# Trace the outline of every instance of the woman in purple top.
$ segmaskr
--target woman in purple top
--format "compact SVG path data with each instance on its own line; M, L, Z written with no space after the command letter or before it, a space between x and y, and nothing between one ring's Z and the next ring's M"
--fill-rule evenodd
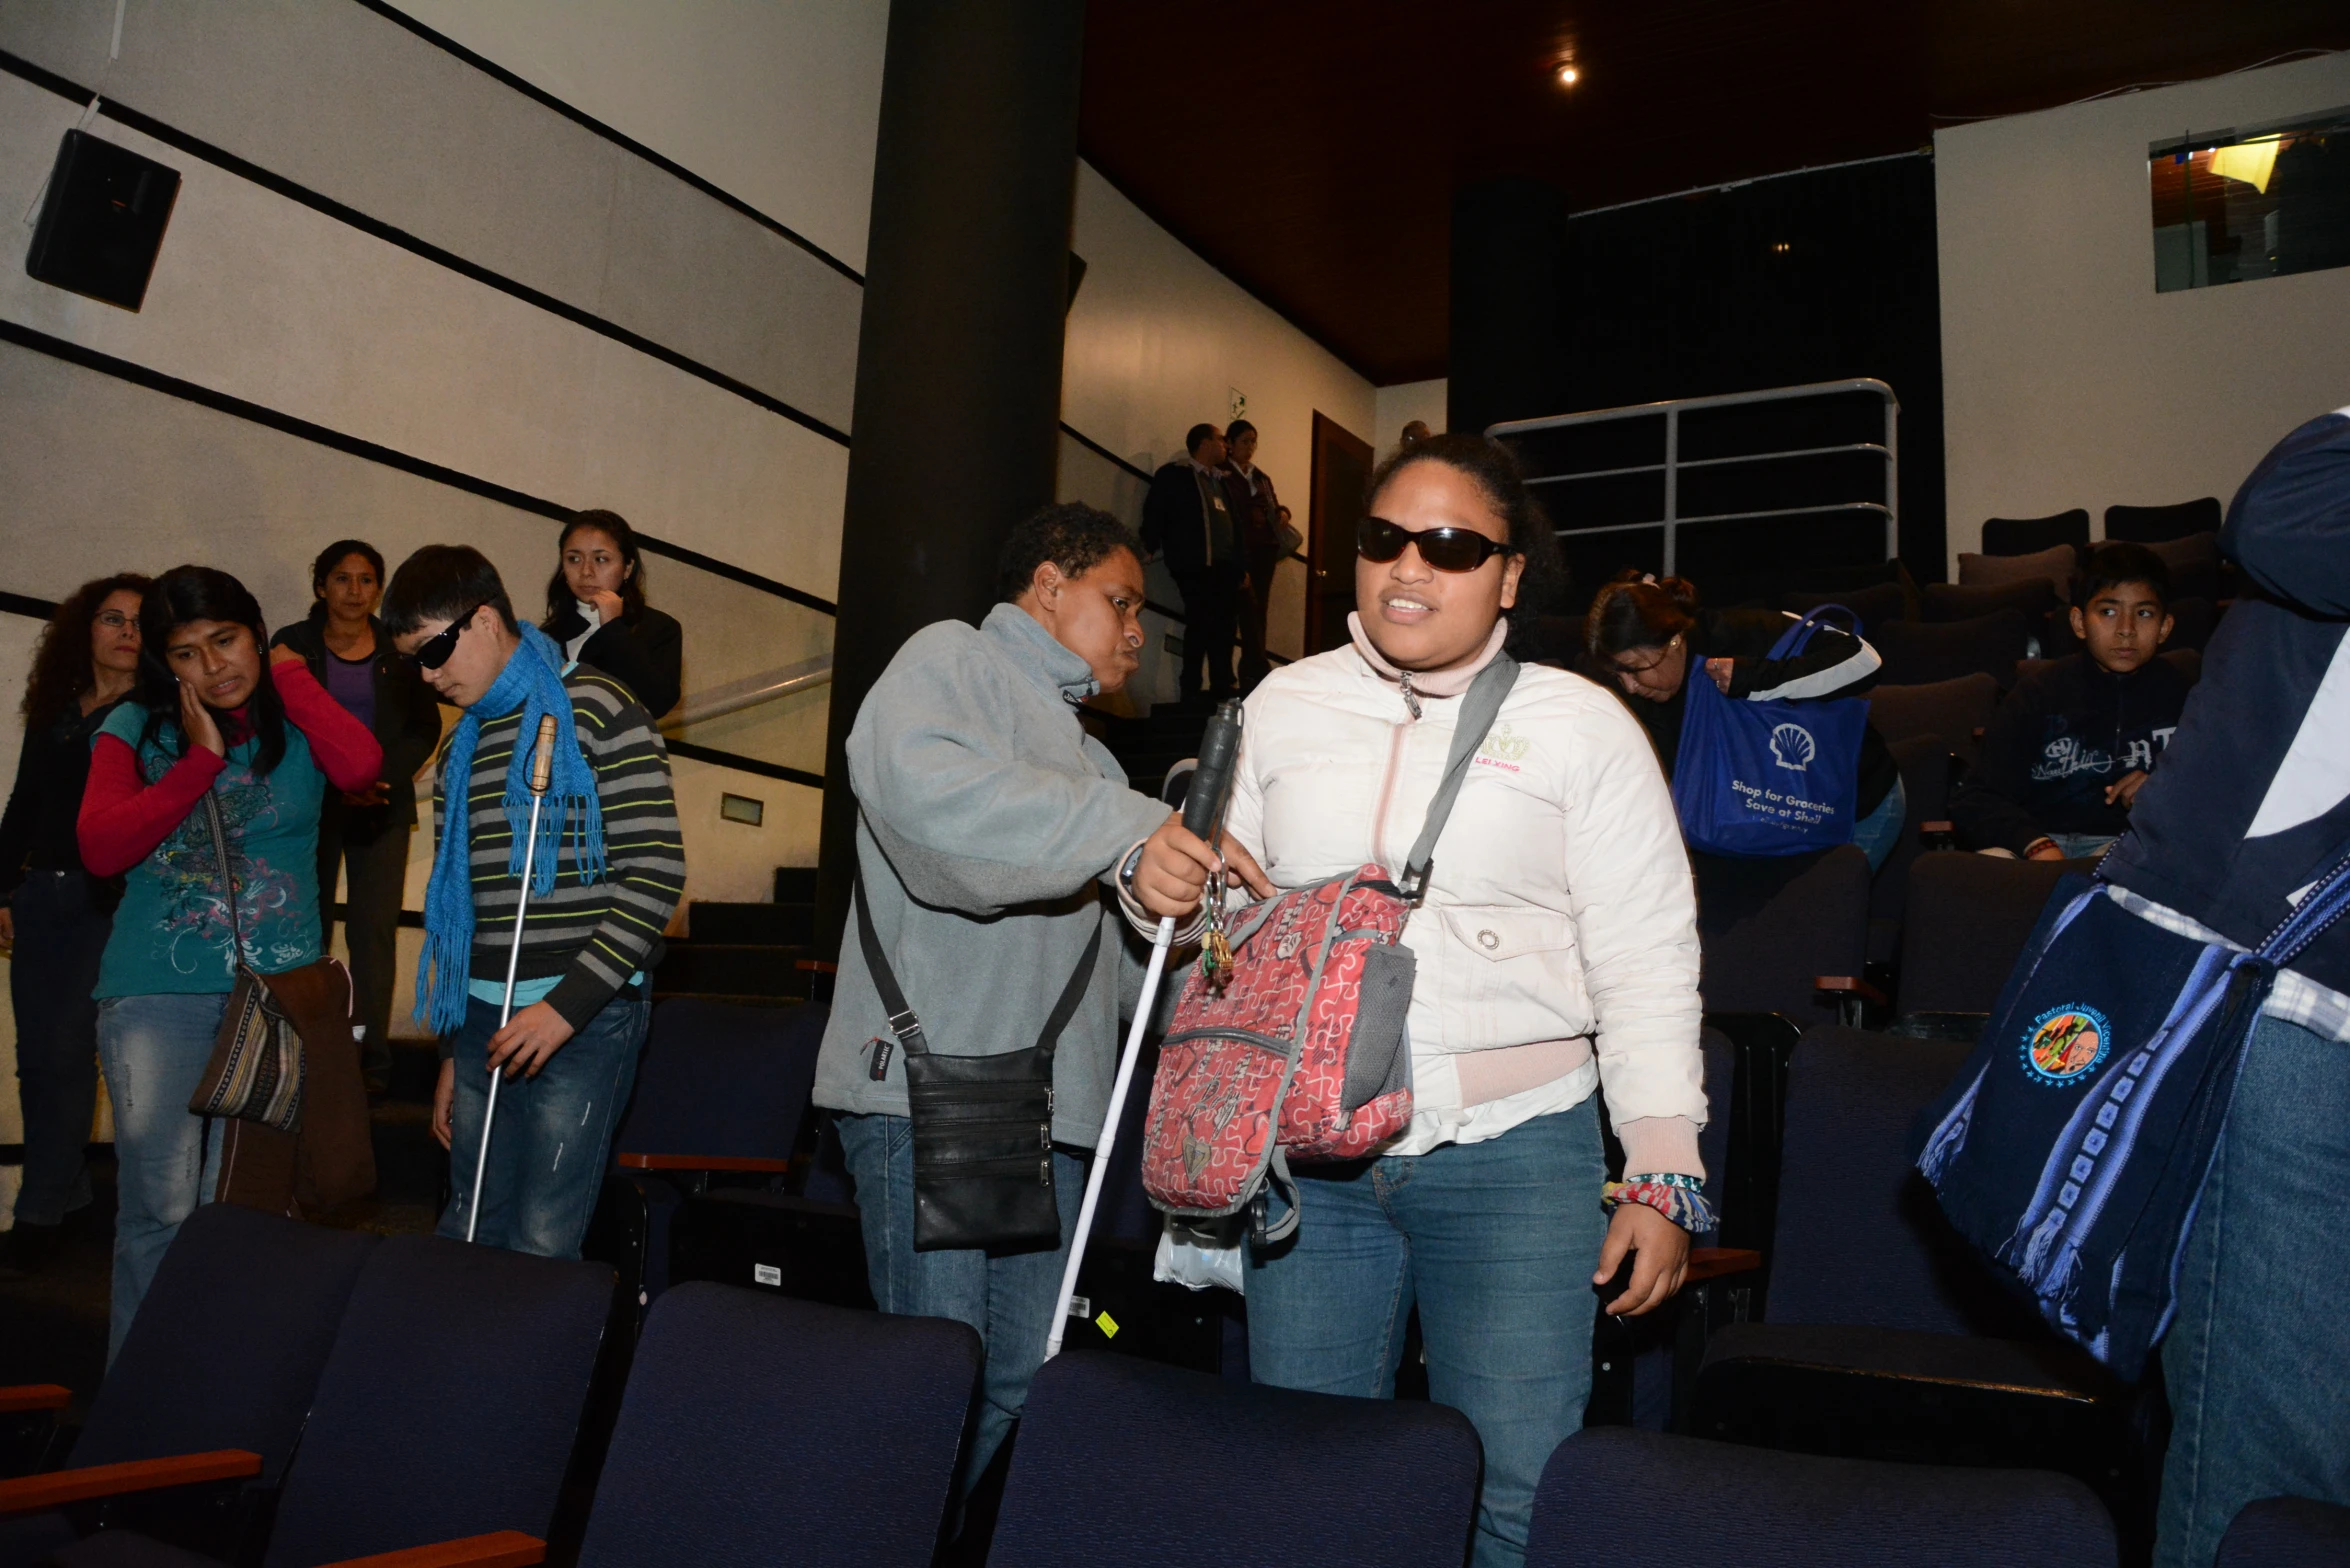
M362 1023L362 1063L370 1092L387 1089L391 1060L388 1038L397 928L405 882L410 836L417 820L413 780L439 741L442 726L437 703L417 672L398 656L375 613L385 582L383 557L365 541L351 539L329 544L313 564L314 603L307 621L281 628L274 641L301 654L313 674L337 703L371 729L383 748L382 776L364 793L329 792L320 820L318 865L322 952L331 946L338 875L347 870L346 943Z

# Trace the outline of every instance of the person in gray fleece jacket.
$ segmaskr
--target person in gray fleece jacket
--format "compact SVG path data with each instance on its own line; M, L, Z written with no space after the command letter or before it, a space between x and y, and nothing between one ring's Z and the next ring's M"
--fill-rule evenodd
M956 1498L981 1474L1015 1421L1041 1357L1085 1177L1084 1153L1098 1142L1116 1064L1120 1010L1137 1000L1143 950L1116 915L1113 878L1140 845L1131 890L1153 915L1192 915L1218 859L1161 803L1130 788L1120 764L1078 724L1077 703L1121 688L1139 664L1144 583L1139 542L1117 519L1079 504L1041 511L1013 531L999 564L999 602L978 628L949 619L911 637L863 701L846 746L851 785L859 804L858 875L883 952L935 1053L985 1056L1033 1047L1052 1006L1098 929L1104 943L1082 1003L1060 1037L1054 1061L1054 1184L1063 1222L1060 1247L1019 1253L914 1249L913 1160L903 1058L851 924L819 1064L815 1101L835 1111L859 1206L872 1292L884 1311L967 1321L986 1341L980 1417L957 1470ZM1271 890L1253 861L1227 845L1231 868L1262 896Z

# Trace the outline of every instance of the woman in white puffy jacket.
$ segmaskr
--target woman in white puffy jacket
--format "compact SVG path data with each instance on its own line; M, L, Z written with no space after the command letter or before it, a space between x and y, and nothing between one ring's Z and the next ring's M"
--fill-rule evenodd
M1409 1021L1415 1116L1379 1158L1299 1168L1302 1222L1294 1236L1252 1255L1246 1278L1252 1371L1264 1383L1348 1395L1391 1398L1408 1314L1419 1308L1432 1399L1467 1413L1481 1436L1485 1462L1474 1561L1481 1568L1522 1561L1536 1482L1552 1448L1580 1426L1589 1390L1595 1289L1636 1253L1630 1284L1605 1309L1635 1315L1665 1302L1682 1282L1692 1230L1705 1226L1696 1133L1706 1114L1699 1049L1699 955L1691 877L1667 786L1646 736L1616 697L1575 674L1525 666L1476 757L1434 854L1430 889L1403 929L1418 965ZM1378 474L1359 535L1352 643L1277 670L1251 695L1228 828L1280 889L1293 888L1373 863L1400 870L1438 783L1468 684L1502 650L1527 568L1556 570L1556 540L1506 450L1475 436L1448 435L1408 446ZM1627 1157L1627 1183L1607 1189L1595 1091L1601 1084Z

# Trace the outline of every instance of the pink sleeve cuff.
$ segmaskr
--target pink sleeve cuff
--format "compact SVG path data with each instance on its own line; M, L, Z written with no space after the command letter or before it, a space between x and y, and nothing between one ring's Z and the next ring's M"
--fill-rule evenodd
M1698 1123L1682 1116L1641 1117L1617 1125L1616 1132L1625 1152L1625 1170L1630 1173L1668 1173L1703 1178L1705 1172L1698 1150Z

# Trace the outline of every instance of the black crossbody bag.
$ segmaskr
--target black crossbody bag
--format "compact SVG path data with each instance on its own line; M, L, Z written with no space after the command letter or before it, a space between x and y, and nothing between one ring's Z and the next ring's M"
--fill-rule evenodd
M872 922L861 876L854 897L860 947L898 1043L903 1046L913 1137L916 1251L980 1249L1003 1252L1059 1247L1061 1228L1052 1172L1053 1063L1058 1040L1089 986L1103 940L1098 924L1033 1047L984 1057L934 1053L885 956ZM886 1058L873 1076L886 1077Z

